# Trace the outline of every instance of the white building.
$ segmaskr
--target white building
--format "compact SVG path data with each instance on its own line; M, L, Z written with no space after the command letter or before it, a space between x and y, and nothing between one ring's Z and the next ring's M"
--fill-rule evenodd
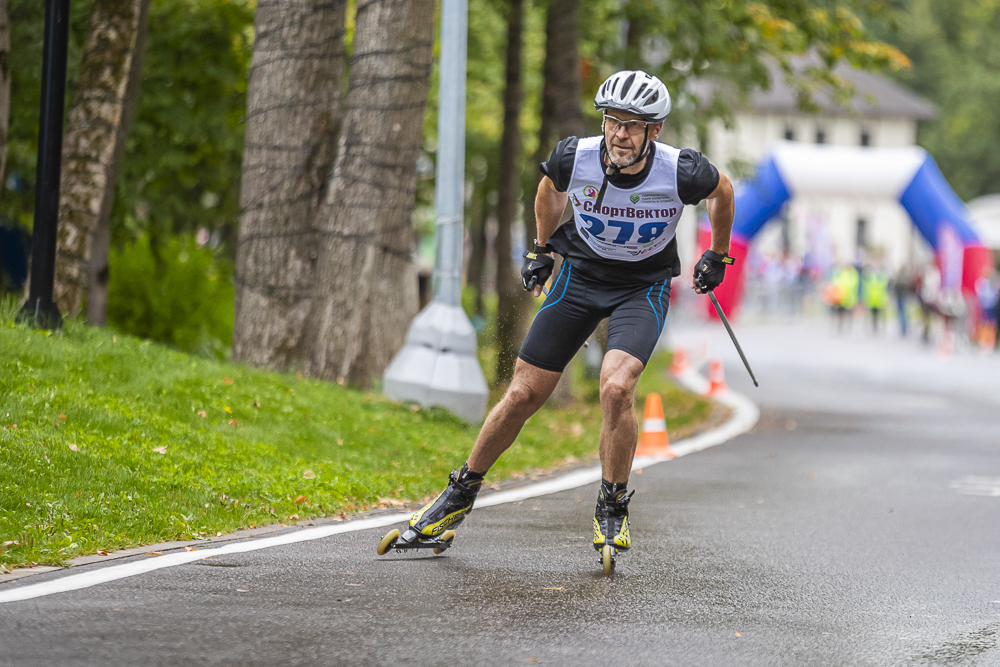
M754 93L742 104L728 100L734 111L730 127L721 120L710 121L704 154L735 181L752 176L753 167L766 155L774 141L794 141L850 146L895 147L915 145L918 122L936 117L934 105L889 78L843 66L835 73L855 85L856 93L850 109L837 105L829 95L817 94L814 98L820 108L815 114L799 111L795 90L786 83L777 66L771 68L772 89ZM930 258L931 250L911 225L908 215L895 200L859 196L851 197L797 197L787 205L782 219L773 219L755 239L756 250L776 257L787 253L800 258L809 250L830 255L834 263L852 262L863 256L883 256L887 269L894 271L906 264ZM694 90L705 101L724 89L704 80ZM689 258L693 252L693 225L687 224L680 241ZM825 248L813 247L820 242Z

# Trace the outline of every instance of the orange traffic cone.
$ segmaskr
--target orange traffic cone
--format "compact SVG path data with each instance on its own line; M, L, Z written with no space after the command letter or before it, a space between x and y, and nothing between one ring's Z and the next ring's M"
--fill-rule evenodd
M687 372L690 367L687 351L685 348L677 348L674 350L670 370L670 372L673 377L679 377Z
M644 410L644 416L638 445L635 455L673 458L676 456L670 448L661 398L658 393L649 393L646 398Z
M709 376L710 386L706 396L715 396L728 390L725 379L722 361L717 358L709 360Z

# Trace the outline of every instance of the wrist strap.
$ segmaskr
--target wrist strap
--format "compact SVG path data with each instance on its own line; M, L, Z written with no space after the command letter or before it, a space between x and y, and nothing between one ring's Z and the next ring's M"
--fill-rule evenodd
M705 254L710 256L713 259L721 262L728 265L735 265L735 259L727 254L724 255L716 252L710 249L705 250Z
M539 245L537 239L534 239L534 248L533 253L548 253L555 252L550 246L546 245Z

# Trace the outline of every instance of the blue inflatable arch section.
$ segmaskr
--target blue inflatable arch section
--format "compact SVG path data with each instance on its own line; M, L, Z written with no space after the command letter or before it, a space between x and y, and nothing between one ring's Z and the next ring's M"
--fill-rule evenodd
M789 199L798 194L821 194L846 196L871 195L896 199L902 205L925 240L936 249L940 246L940 225L950 225L966 247L982 245L973 229L965 206L949 185L930 155L919 147L885 148L847 147L783 142L775 145L771 153L758 164L754 179L738 188L734 234L747 240L752 239Z

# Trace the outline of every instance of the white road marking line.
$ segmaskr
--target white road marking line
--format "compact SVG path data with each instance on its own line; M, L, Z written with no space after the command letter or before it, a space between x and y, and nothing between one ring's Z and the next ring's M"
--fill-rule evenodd
M955 489L957 493L965 495L970 495L990 497L1000 497L1000 477L987 477L983 476L967 475L950 483L950 488Z
M52 580L0 591L0 604L32 599L49 595L77 590L170 567L182 565L210 557L247 552L324 538L343 533L371 529L408 521L411 512L375 516L368 519L311 528L262 539L231 543L217 548L183 551L69 575ZM721 444L753 428L760 416L759 408L746 397L728 390L715 399L733 409L733 417L717 428L672 444L673 453L679 457ZM477 507L488 507L568 490L601 480L600 466L571 472L554 479L487 496L477 503ZM692 372L677 379L693 391L700 392L707 386L707 381ZM654 457L635 457L632 470L647 467L670 459Z

